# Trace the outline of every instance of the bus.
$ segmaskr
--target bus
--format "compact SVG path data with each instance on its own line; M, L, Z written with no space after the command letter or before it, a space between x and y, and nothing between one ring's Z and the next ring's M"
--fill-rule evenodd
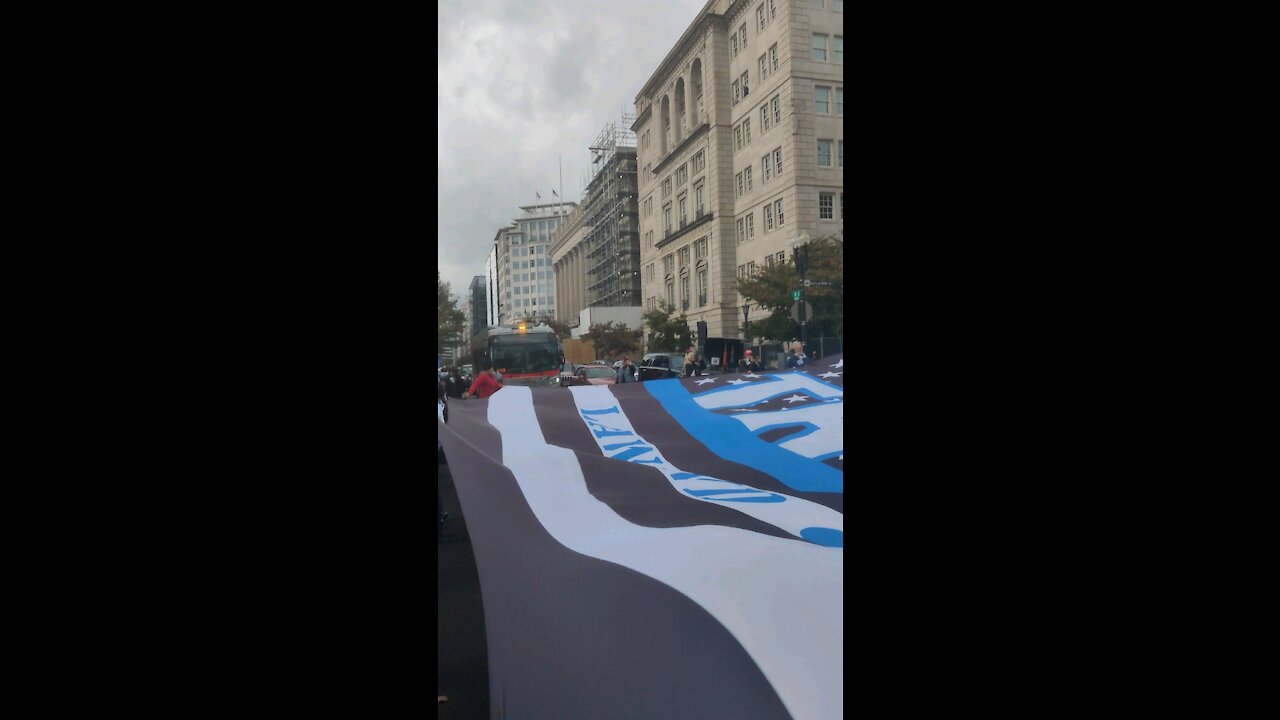
M550 378L560 376L562 349L559 338L551 328L544 325L528 327L526 323L520 323L514 326L491 326L476 334L471 340L471 354L474 367L478 370L486 360L491 361L495 370L500 374L505 385L521 385L534 386L547 384Z

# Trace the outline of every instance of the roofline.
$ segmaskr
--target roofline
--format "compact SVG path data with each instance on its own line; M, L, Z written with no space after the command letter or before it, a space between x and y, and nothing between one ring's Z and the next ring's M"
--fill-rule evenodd
M721 18L725 16L713 14L709 12L717 0L708 0L692 22L660 64L657 69L637 94L635 99L638 105L640 100L655 86L660 85L658 79L666 76L677 58L681 57L697 31L714 18Z

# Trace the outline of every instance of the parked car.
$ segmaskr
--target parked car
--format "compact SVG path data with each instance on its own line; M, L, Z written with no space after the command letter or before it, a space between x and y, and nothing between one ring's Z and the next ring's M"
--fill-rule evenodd
M576 366L572 363L565 363L561 366L559 375L549 378L548 384L553 386L566 387L570 386L576 374L578 368L583 366Z
M594 364L580 367L575 375L573 385L609 385L616 384L617 376L616 372L612 369L606 366L599 366Z
M637 367L637 371L640 381L645 381L665 379L677 379L683 377L683 374L664 367L658 367L643 365Z
M670 369L678 374L682 375L684 371L684 355L679 353L648 353L643 356L641 364L645 366Z

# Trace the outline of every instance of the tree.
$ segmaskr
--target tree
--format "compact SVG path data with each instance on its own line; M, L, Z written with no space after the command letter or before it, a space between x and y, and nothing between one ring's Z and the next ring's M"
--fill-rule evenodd
M650 332L649 352L683 352L693 344L693 332L690 330L687 317L683 312L676 318L670 317L675 308L668 308L665 303L659 303L658 308L643 314L644 322Z
M626 324L617 324L610 322L593 324L581 337L590 341L596 350L597 357L611 358L623 352L638 352L642 331L629 329Z
M458 345L458 337L464 333L465 314L457 307L456 302L451 296L451 287L449 283L443 282L438 271L438 333L437 350L440 354L445 348Z
M735 284L739 294L745 300L758 304L768 314L761 318L756 317L764 313L757 309L751 317L747 338L758 337L776 341L800 338L799 325L789 316L793 305L792 292L800 288L799 275L793 262L767 266L756 275L738 279ZM808 263L805 276L807 280L823 280L835 283L832 287L808 287L805 292L805 300L813 306L814 317L809 319L809 337L830 336L843 336L843 242L834 236L815 238L808 244Z

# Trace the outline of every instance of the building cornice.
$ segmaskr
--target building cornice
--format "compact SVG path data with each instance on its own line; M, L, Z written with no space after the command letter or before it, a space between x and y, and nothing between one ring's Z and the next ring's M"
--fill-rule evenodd
M640 100L649 94L660 85L701 35L701 31L717 23L725 26L726 22L724 16L710 13L709 9L714 5L715 0L709 0L699 15L686 31L660 64L658 68L636 96L637 106Z
M676 158L694 142L709 131L709 121L702 123L691 131L689 135L679 144L664 158L660 161L652 168L652 172L656 175L675 158Z
M660 240L656 241L654 245L654 249L660 249L700 226L709 222L714 216L714 212L707 212L702 216L682 227L665 236Z

